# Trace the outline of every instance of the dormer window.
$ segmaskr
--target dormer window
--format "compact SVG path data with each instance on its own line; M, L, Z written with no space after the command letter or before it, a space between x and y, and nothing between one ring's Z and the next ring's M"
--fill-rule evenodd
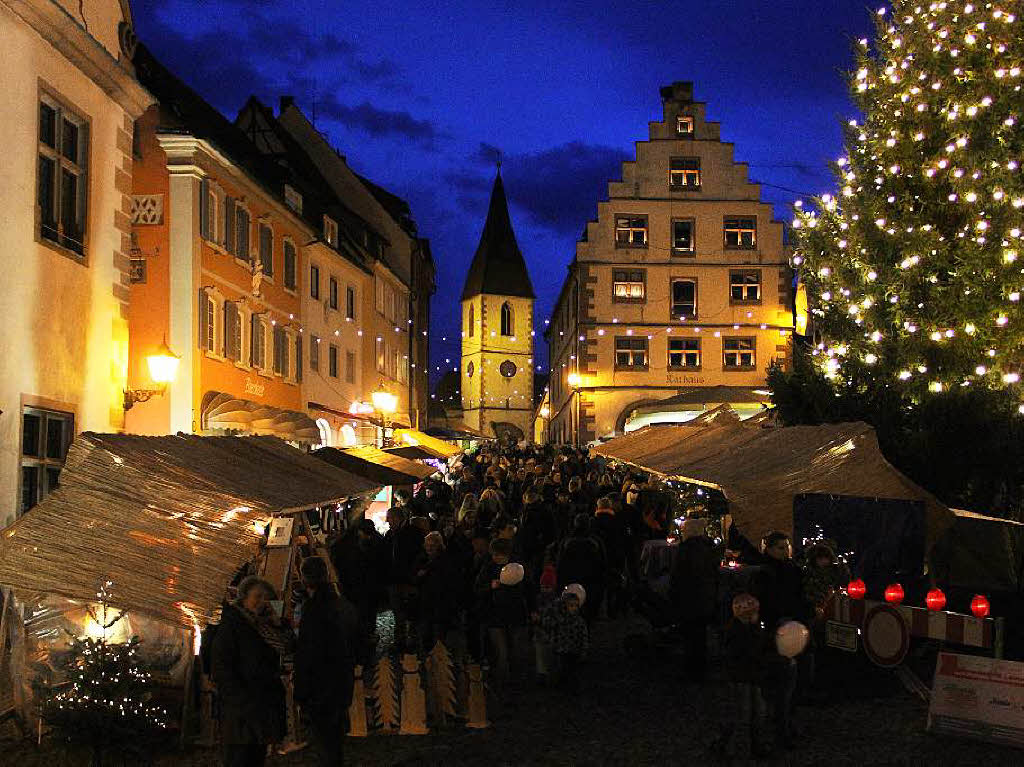
M331 246L336 248L338 245L338 225L333 219L325 215L323 218L323 233L325 242Z
M286 205L295 212L301 214L303 201L302 195L289 185L285 183L284 190L284 197Z
M670 187L677 189L688 189L699 188L701 184L700 157L672 157L670 161Z
M677 126L677 134L681 136L692 136L694 131L694 121L691 116L679 115L677 118L676 128Z

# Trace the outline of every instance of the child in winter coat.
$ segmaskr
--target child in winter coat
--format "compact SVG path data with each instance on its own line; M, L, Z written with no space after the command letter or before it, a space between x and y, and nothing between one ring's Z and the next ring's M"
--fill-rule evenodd
M552 552L549 547L544 556L544 564L539 581L540 588L537 603L538 615L533 616L536 621L551 605L558 601L557 584L557 572L554 565ZM546 686L549 674L553 664L553 650L545 632L539 626L534 630L535 669L538 686Z
M589 639L587 624L581 613L580 589L577 584L572 584L563 591L560 599L547 607L539 616L539 628L543 638L553 650L558 662L558 681L560 686L572 693L578 692L580 681L579 676L580 664L588 649Z

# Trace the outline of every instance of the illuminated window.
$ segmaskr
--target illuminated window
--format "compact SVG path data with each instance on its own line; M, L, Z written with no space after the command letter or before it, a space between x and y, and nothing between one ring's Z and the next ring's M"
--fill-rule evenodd
M647 247L648 233L648 221L646 216L616 216L615 223L615 241L617 247Z
M727 217L724 221L724 243L726 248L733 249L754 249L756 245L756 217Z
M341 427L340 432L342 443L345 447L354 446L357 444L357 437L354 428L349 424L345 424Z
M502 336L514 336L514 321L512 308L508 302L502 304L500 315L500 332Z
M338 225L333 219L325 215L323 218L323 229L324 239L327 244L336 248L338 245Z
M39 106L37 188L37 231L40 238L55 243L79 255L84 255L87 217L86 212L88 185L87 161L88 157L88 123L50 95L41 95Z
M613 300L621 302L629 302L633 301L642 302L645 298L645 270L613 270Z
M24 408L22 412L21 495L20 513L26 512L58 487L60 473L74 435L73 414L34 408Z
M317 418L316 422L320 435L320 441L321 447L327 447L332 445L331 431L331 427L328 421L322 418Z
M669 338L668 343L668 368L701 368L701 343L699 339L684 338Z
M723 343L723 365L725 369L753 369L756 361L755 354L755 338L724 338Z
M761 273L757 270L730 271L730 298L731 302L752 303L758 303L761 299Z
M615 367L619 369L635 369L648 368L648 339L644 337L616 337L615 342Z
M695 252L695 223L693 219L674 219L672 222L672 249L673 255L693 255Z
M670 159L670 168L669 172L670 186L674 188L699 188L701 184L700 161L699 157L675 157Z
M696 305L696 279L673 279L671 283L671 318L676 319L686 318L691 319L697 316Z
M689 136L693 134L694 128L694 122L692 116L678 115L676 124L677 134Z

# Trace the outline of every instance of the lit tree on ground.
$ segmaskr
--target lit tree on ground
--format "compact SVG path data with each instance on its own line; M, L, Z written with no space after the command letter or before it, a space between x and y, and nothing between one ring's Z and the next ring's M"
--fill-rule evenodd
M43 721L52 728L69 744L90 748L94 767L101 765L105 754L112 752L140 753L152 736L167 727L166 712L149 703L151 680L149 674L140 667L137 636L122 644L108 641L108 633L125 614L108 608L110 583L106 582L97 594L102 608L98 611L88 610L93 623L99 630L100 638L72 636L66 664L67 678L65 682L40 688L40 711Z
M887 390L914 403L960 387L1016 388L1024 372L1024 240L1024 184L1020 164L1024 162L1023 101L1024 35L1017 2L894 2L890 11L879 10L875 44L862 40L857 50L858 68L851 78L853 96L864 117L846 126L846 153L834 166L840 194L819 198L811 209L798 208L794 223L794 261L808 290L813 322L823 341L811 351L817 368L832 381L838 393Z

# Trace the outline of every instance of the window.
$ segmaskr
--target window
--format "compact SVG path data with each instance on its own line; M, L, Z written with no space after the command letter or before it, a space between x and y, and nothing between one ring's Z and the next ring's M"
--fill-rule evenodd
M329 305L331 309L337 310L339 307L339 302L338 283L336 278L332 276L329 279Z
M696 297L696 280L690 279L673 279L671 283L671 318L693 318L697 316Z
M755 365L755 338L724 338L723 343L723 365L725 369L753 369Z
M355 288L350 285L346 287L346 318L350 320L354 320L356 316L356 297Z
M237 362L242 361L242 324L238 304L233 301L224 301L224 357Z
M502 303L500 314L500 334L503 336L514 336L514 321L512 308L508 302Z
M376 368L378 372L385 372L387 362L385 344L382 338L378 337L376 340L375 352L376 360Z
M670 186L674 188L699 188L701 184L700 165L700 157L675 157L670 159L670 167L669 174Z
M754 249L756 245L756 217L727 217L724 221L724 239L726 248L737 249Z
M315 335L311 335L309 366L312 371L319 371L319 347L321 339Z
M644 337L616 337L615 342L615 368L646 368L648 364L648 339Z
M220 209L220 203L219 194L215 184L205 177L201 182L200 201L200 233L203 238L211 242L220 243L222 238L219 227L218 216Z
M386 287L384 281L379 276L375 276L375 307L377 312L383 315L385 312L385 297Z
M273 372L283 377L288 377L289 373L289 349L288 338L284 328L275 326L273 332Z
M250 344L250 362L253 367L262 370L266 368L266 327L262 318L257 315L253 315L251 319Z
M730 271L730 301L734 302L753 303L761 302L761 275L759 270Z
M672 222L672 251L673 255L693 255L695 252L695 223L693 219L674 219Z
M474 337L475 318L475 314L474 305L471 304L469 308L468 319L468 337Z
M645 301L645 270L613 270L613 300L618 302Z
M30 408L24 408L22 414L21 499L20 512L25 513L58 487L60 474L73 436L73 416L68 413Z
M199 296L199 347L209 353L213 353L217 347L216 340L216 302L212 295L205 289L200 291Z
M329 376L333 378L338 378L338 348L334 345L329 346Z
M679 115L677 118L676 128L679 135L692 135L694 130L694 122L692 116Z
M245 261L251 261L252 257L249 238L250 234L251 221L249 212L244 207L236 206L235 217L235 246L234 255L238 258Z
M669 338L668 343L668 368L676 368L699 369L701 365L701 344L700 339Z
M402 355L400 350L396 350L395 355L395 362L397 374L397 380L401 383L408 383L408 362L407 355Z
M285 205L297 213L302 214L303 196L289 185L285 183L284 190Z
M647 247L647 216L617 216L615 226L615 239L617 247Z
M87 188L88 128L86 121L47 95L42 95L39 104L39 128L37 194L38 233L40 238L50 241L81 255L85 252Z
M352 351L346 351L345 368L345 379L347 383L354 384L355 382L355 371L356 363L355 353Z
M323 221L323 231L325 241L331 246L336 248L338 245L338 225L333 219L327 216L324 216Z
M297 263L295 247L293 241L285 239L283 244L284 270L284 287L291 290L296 290Z
M259 229L259 259L261 263L263 273L268 277L273 277L274 272L273 257L273 232L270 226L264 224L260 224Z
M315 265L311 265L310 270L310 296L314 299L319 299L320 295L320 272L319 267Z

